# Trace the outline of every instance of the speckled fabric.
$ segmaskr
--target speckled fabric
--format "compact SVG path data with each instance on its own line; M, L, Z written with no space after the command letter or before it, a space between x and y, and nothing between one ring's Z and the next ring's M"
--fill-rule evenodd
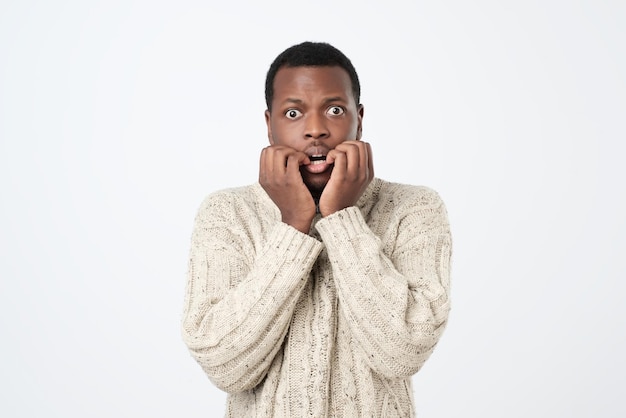
M449 290L451 239L446 209L438 194L429 188L391 183L375 177L357 204L324 218L316 217L308 236L281 222L280 212L259 184L216 192L206 198L198 211L193 230L182 328L183 338L191 353L214 384L228 393L226 417L409 417L415 415L410 377L417 372L431 354L445 327L450 307Z

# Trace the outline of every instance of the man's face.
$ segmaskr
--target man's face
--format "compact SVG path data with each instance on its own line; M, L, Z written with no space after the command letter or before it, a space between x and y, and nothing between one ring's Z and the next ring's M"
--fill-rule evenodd
M344 141L360 139L362 126L363 107L355 103L350 77L343 68L336 66L331 67L284 67L279 69L274 80L274 94L271 110L265 112L269 140L271 145L283 145L303 152L308 155L312 163L301 167L303 181L313 194L319 194L328 182L333 166L325 163L325 158L329 151Z

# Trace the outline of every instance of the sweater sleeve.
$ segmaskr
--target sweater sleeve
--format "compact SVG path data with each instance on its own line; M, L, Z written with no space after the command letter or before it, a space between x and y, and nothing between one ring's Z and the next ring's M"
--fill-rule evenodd
M182 328L183 339L193 356L216 386L230 394L255 387L265 375L285 336L296 303L322 246L319 241L279 221L269 232L255 255L251 239L252 229L237 219L240 209L222 199L209 197L202 205L196 217L192 236Z
M397 215L399 219L392 253L388 256L383 252L381 240L371 231L358 208L352 206L318 221L317 228L327 248L333 271L342 313L348 322L351 333L360 346L373 370L388 378L408 377L417 372L431 354L445 327L449 310L449 286L451 247L451 239L447 214L443 203L435 192L430 193L428 205L418 199L412 204L403 204Z

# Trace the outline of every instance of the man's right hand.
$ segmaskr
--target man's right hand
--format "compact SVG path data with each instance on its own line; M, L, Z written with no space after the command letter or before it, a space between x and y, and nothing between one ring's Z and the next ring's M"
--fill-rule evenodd
M283 222L288 224L308 235L316 210L314 201L310 192L304 183L300 171L300 166L311 163L308 156L302 152L282 145L272 145L262 149L260 160L259 183L280 210Z

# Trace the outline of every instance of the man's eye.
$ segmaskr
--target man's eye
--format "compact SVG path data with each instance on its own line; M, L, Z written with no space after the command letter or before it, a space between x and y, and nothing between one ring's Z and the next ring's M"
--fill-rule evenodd
M301 112L297 110L293 109L289 109L285 114L286 117L290 119L295 119L301 116Z
M337 106L333 106L328 109L328 113L331 115L336 116L341 115L344 113L344 109L341 107Z

